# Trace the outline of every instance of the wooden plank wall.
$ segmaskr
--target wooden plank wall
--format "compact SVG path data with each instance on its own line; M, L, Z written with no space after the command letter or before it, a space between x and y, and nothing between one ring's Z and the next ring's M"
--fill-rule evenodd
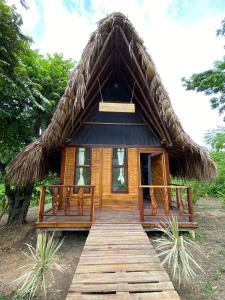
M92 148L91 171L91 184L95 186L95 199L96 207L100 207L103 209L138 209L139 178L139 152L145 150L150 152L150 148L146 149L132 148L128 148L128 193L112 193L112 148ZM65 185L74 185L75 161L75 157L76 147L66 147L63 152L62 158L61 177L61 183ZM166 185L168 176L165 166L166 163L164 153L154 158L152 162L153 169L152 174L153 178L153 184L159 184ZM77 206L77 194L73 194L71 206ZM85 205L90 205L90 195L85 195Z

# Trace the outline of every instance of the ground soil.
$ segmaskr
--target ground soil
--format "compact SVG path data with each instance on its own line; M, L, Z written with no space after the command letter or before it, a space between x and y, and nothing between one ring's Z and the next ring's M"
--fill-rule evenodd
M209 199L202 199L197 202L196 209L196 220L199 225L196 235L195 241L200 245L205 256L195 252L196 259L205 271L205 274L199 274L199 278L194 282L179 286L175 280L174 285L182 300L225 300L225 216L225 209L221 201ZM14 281L24 270L20 268L30 262L22 252L23 251L27 252L27 248L26 243L36 246L36 233L34 228L34 224L36 216L36 209L30 209L26 225L18 226L12 228L3 226L4 219L0 226L0 300L4 299L3 294L9 294L12 290L16 290L16 284ZM55 281L50 280L48 287L49 292L47 299L52 300L64 300L70 284L87 236L87 232L68 232L63 234L64 242L57 256L57 261L64 266L64 274L55 271ZM150 233L149 238L153 240L158 237L156 234ZM36 299L44 299L41 295ZM10 297L6 299L14 299Z

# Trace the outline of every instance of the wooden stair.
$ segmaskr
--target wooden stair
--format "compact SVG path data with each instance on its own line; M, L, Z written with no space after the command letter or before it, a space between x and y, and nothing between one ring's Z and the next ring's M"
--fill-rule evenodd
M145 232L140 224L99 224L95 223L92 226L86 242L70 287L66 300L120 300L130 299L135 300L179 300L180 298L174 289L173 285L155 252Z

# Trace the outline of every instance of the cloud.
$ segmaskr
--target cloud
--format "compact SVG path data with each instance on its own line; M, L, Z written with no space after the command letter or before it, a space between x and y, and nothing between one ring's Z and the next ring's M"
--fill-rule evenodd
M211 67L214 61L221 58L224 54L223 41L216 36L215 32L224 16L225 8L221 9L220 1L216 1L218 7L211 10L213 3L209 1L203 1L197 6L190 1L185 1L185 6L178 6L177 1L171 0L160 0L156 1L146 0L117 0L111 1L99 0L29 0L30 11L21 10L24 20L24 30L35 38L34 48L39 48L41 53L61 52L66 57L71 57L78 61L91 33L96 27L96 22L107 14L116 11L120 11L127 15L143 39L148 50L155 62L159 73L171 97L172 104L186 131L192 138L202 145L202 137L205 131L223 123L217 112L211 110L208 98L204 95L185 91L180 80L184 76L189 76L193 73L202 71Z

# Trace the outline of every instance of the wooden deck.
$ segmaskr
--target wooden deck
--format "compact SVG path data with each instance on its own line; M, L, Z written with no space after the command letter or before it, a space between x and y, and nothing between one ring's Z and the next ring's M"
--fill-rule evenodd
M180 298L174 288L165 270L162 266L145 232L140 224L110 224L96 223L92 225L75 273L66 300L125 300L129 299L136 300L179 300Z
M180 230L181 229L189 229L197 227L197 222L189 222L189 215L179 215L179 211L175 209L170 211L168 216L163 215L163 210L158 209L158 215L154 216L150 215L150 209L145 209L145 217L144 222L140 222L140 213L138 209L134 210L105 210L96 209L95 214L94 223L111 224L129 224L133 223L142 224L146 230L154 230L157 226L158 223L162 222L166 225L166 218L176 214ZM58 210L57 215L53 215L51 211L44 215L42 222L36 222L36 228L51 230L73 230L84 229L88 230L92 227L92 222L90 222L90 218L88 214L88 210L84 210L84 213L81 217L76 210L70 210L70 215L65 216L63 210Z

